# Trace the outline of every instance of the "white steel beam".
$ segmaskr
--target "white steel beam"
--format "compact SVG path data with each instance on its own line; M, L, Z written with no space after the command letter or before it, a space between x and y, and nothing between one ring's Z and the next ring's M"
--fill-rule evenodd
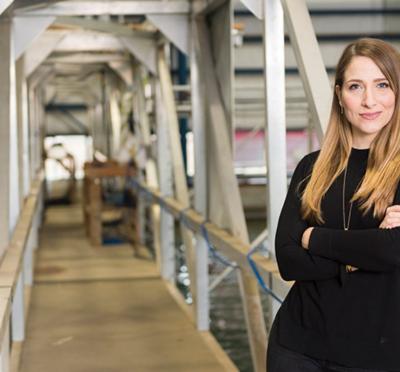
M284 49L284 23L283 12L280 0L265 0L264 5L264 77L266 123L265 134L267 173L267 206L269 235L268 236L268 245L271 252L274 252L274 240L279 214L283 204L286 192L287 185L286 172L286 130L285 107L285 72Z
M200 1L193 1L192 4L192 13L196 15L197 16L205 16L212 13L213 12L227 1L225 0L204 0Z
M56 17L55 24L67 26L73 26L81 28L88 30L96 31L105 33L109 33L120 36L130 37L134 37L153 38L155 33L151 31L145 31L133 30L129 27L115 22L75 17L67 17Z
M23 276L24 278L24 284L27 286L32 286L33 284L33 253L36 245L34 239L35 235L34 231L37 227L32 224L27 240L25 253L23 262L24 272Z
M232 233L246 243L249 241L246 223L237 180L234 172L233 165L232 151L228 131L227 115L223 107L222 100L217 82L216 70L214 66L209 33L205 20L198 20L199 43L202 56L202 78L205 82L208 111L210 122L211 145L213 152L215 166L219 173L216 173L221 189L221 198L218 202L221 209L227 212L229 228ZM245 270L237 270L238 277L248 333L254 372L265 372L266 333L257 280Z
M226 118L225 122L226 128L229 138L230 145L233 153L234 143L234 114L235 110L234 105L234 71L233 62L234 64L232 41L233 13L232 1L225 1L225 3L208 16L210 31L210 43L212 50L213 59L216 72L216 80L218 88L221 93L221 98Z
M10 66L10 114L9 118L10 132L10 171L9 175L10 189L10 202L9 206L10 210L10 233L13 231L17 223L21 207L19 189L20 191L20 184L23 180L19 178L19 170L16 166L19 162L19 145L17 123L17 113L16 90L16 66L14 58L13 41L12 42L10 52L11 61ZM2 124L6 124L3 121Z
M137 66L134 71L137 93L137 106L136 108L139 112L139 121L138 123L141 142L144 147L144 151L146 154L145 164L146 174L146 182L152 187L159 188L158 173L156 163L149 150L151 147L151 137L150 120L146 108L145 92L143 71L141 67ZM150 206L151 217L151 221L153 228L153 242L156 255L156 261L159 271L161 271L161 255L160 232L160 206L154 204Z
M176 198L186 207L190 207L190 201L183 161L182 148L179 136L179 126L170 72L167 64L164 46L161 46L158 52L158 70L162 95L165 106L168 122L169 141L170 145L175 191ZM197 310L196 303L197 299L196 286L196 277L194 261L195 260L193 242L193 233L181 222L180 227L182 238L185 248L186 263L188 268L190 281L190 287L193 297L193 302L195 306L195 310Z
M156 42L153 40L148 40L141 38L123 37L119 37L119 39L129 52L149 70L153 75L157 75L156 54Z
M155 1L148 0L146 1L66 1L54 3L40 8L32 7L20 8L15 11L16 15L37 16L82 16L93 15L97 16L108 15L132 15L155 14L185 14L189 13L190 7L190 2L185 0Z
M170 197L174 196L173 183L172 164L171 153L168 130L168 123L163 100L159 79L156 79L155 85L156 105L157 139L157 154L158 174L161 194L166 197ZM176 274L175 261L175 244L174 221L173 216L163 209L161 209L160 224L160 239L161 261L161 276L166 280L174 283Z
M233 234L241 237L243 241L248 241L248 234L240 195L236 177L234 171L234 167L231 144L231 131L227 129L230 125L222 100L221 91L218 85L218 79L213 60L213 54L211 48L208 29L204 22L199 21L198 24L199 43L201 52L201 66L202 70L201 79L205 82L208 112L210 119L209 136L216 142L208 145L210 153L212 147L214 159L212 159L218 172L212 175L219 179L220 186L222 190L220 197L223 199L218 202L223 204L228 220L223 222L231 229ZM219 210L223 209L218 206Z
M56 17L37 17L33 18L21 17L15 17L13 18L15 33L14 32L15 42L15 60L17 60L25 51L34 40L38 37L52 24Z
M0 14L1 14L12 4L14 0L0 0Z
M259 19L263 19L263 2L267 1L268 0L261 1L263 0L241 0L242 3Z
M287 28L296 58L309 105L312 118L320 139L321 140L326 129L329 118L332 95L332 91L328 77L320 51L315 33L305 0L281 0L283 6Z
M22 342L25 338L25 327L24 304L24 284L23 271L21 271L18 277L17 283L12 303L11 330L12 340L15 342Z
M283 11L280 0L266 0L264 3L263 31L264 37L264 77L266 125L265 130L265 139L267 174L267 212L268 234L268 247L275 257L275 236L280 212L285 198L287 187L286 152L285 77L285 61L284 20ZM269 297L271 311L269 315L269 322L271 323L279 307L278 303Z
M29 77L34 71L53 51L56 47L63 39L66 35L66 31L47 31L42 34L38 39L33 42L26 52L25 61L25 76Z
M188 54L189 52L188 40L189 32L189 24L188 15L174 15L156 14L151 15L147 15L147 19L156 27L183 53Z
M19 198L20 206L22 206L24 201L24 197L28 195L30 187L29 150L29 144L28 139L29 135L28 120L28 107L27 84L24 72L24 56L21 56L16 63L16 87L17 111L18 145L18 158L19 180Z
M61 63L83 64L106 63L121 63L127 59L123 54L119 53L111 52L87 52L72 52L67 54L63 53L55 53L47 58L46 62L53 63Z
M10 324L6 325L6 326L4 334L0 340L1 347L0 348L0 371L3 372L11 372L10 359ZM4 303L0 305L0 309L5 306L8 306L6 305L2 305L6 302L10 300L2 299L1 298L0 302Z
M129 62L125 61L107 61L108 66L114 71L118 74L118 75L125 83L128 87L132 86L133 83L132 72L131 66Z
M195 210L204 216L208 216L207 203L207 195L209 194L207 174L207 147L206 143L207 133L205 87L204 82L201 77L201 54L196 22L192 19L191 26L190 77L191 78L192 116L192 123L194 142L194 159L195 163L194 186L194 202ZM196 284L197 288L197 326L199 330L209 330L209 296L208 289L209 285L208 266L208 249L206 241L200 234L196 234L196 270L197 280Z
M80 30L78 31L69 31L67 35L57 45L54 51L59 52L100 52L104 51L108 52L112 51L121 52L124 48L119 39L115 35L88 31Z
M0 66L0 97L3 97L0 101L0 137L1 141L0 150L0 204L3 208L0 208L0 256L2 256L9 242L10 237L10 233L13 227L15 215L15 209L19 210L18 184L15 184L15 176L18 182L18 172L15 166L18 161L15 157L17 148L15 100L15 70L13 48L12 21L6 19L0 20L0 49L2 52L2 62ZM13 205L15 197L17 205ZM12 187L18 188L12 191Z

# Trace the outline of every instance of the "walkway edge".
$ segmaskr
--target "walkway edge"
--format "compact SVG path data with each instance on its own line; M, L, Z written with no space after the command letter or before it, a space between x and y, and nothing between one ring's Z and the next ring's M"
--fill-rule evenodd
M211 332L207 331L198 331L206 345L212 352L223 367L225 372L239 372L239 370L215 338ZM176 286L169 282L164 280L164 283L168 291L180 308L189 319L194 327L195 327L194 317L193 310L187 305L182 296L176 287Z

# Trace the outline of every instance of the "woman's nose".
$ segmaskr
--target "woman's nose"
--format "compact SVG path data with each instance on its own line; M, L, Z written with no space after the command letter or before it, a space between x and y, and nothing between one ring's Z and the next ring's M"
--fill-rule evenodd
M373 107L376 103L376 99L374 91L370 88L366 88L364 91L363 97L363 101L362 102L364 106L369 107Z

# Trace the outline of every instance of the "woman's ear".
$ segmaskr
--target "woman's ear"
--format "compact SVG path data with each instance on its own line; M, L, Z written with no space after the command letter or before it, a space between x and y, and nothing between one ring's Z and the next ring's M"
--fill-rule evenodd
M342 106L341 97L341 87L338 85L336 85L335 88L335 94L337 95L340 106Z

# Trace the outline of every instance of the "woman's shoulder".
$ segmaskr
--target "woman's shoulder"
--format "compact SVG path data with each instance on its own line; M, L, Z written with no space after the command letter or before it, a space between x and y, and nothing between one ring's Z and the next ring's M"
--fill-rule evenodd
M297 167L303 170L303 172L307 172L311 170L313 166L319 155L320 151L321 150L317 150L305 155L299 162Z

